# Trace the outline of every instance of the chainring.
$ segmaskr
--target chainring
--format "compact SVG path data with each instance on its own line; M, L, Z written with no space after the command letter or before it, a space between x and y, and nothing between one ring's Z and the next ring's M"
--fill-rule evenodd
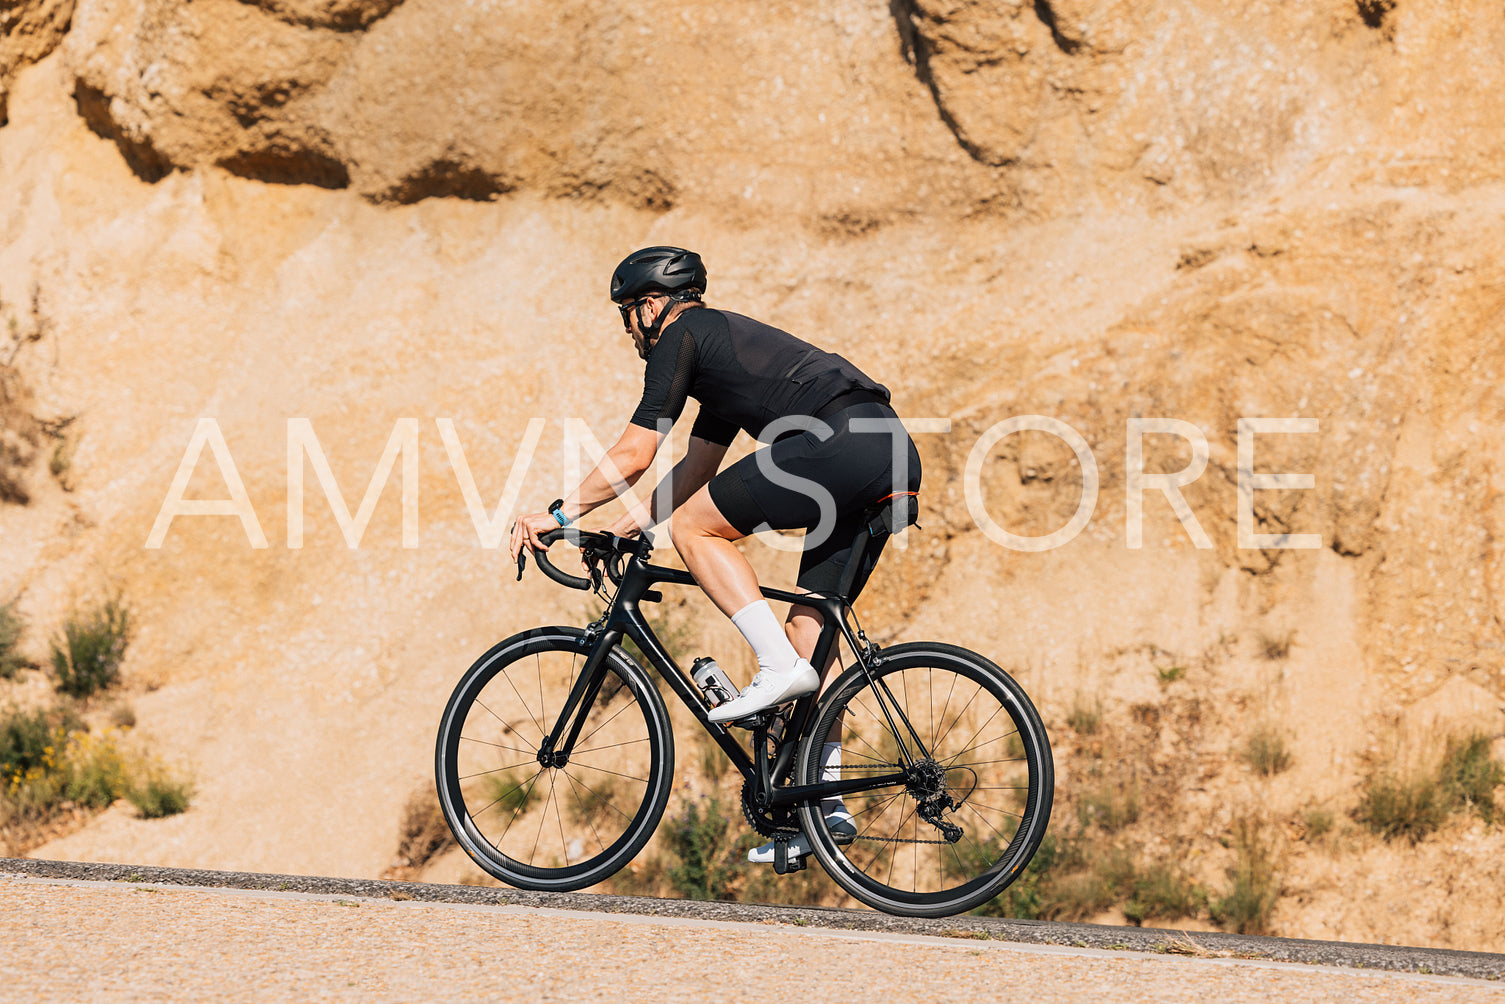
M745 819L760 835L771 838L784 834L798 834L801 830L796 809L791 806L772 807L766 810L759 810L753 803L754 785L749 781L745 781L742 789L741 804Z

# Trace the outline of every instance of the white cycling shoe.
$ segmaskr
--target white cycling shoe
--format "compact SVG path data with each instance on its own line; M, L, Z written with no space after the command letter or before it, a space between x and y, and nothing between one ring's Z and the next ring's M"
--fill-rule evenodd
M838 844L850 843L856 836L856 827L851 813L843 806L826 815L825 820L829 831ZM757 864L774 864L776 859L776 840L748 850L747 861ZM788 842L787 856L789 860L795 860L811 852L811 843L802 831Z
M819 676L807 660L800 659L792 671L782 674L760 671L738 697L711 710L708 716L709 721L715 723L733 722L814 692L819 688Z

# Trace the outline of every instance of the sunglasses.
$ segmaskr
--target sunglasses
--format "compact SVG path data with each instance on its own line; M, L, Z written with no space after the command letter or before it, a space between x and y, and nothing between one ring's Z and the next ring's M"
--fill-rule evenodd
M617 307L621 316L624 327L628 326L629 314L643 304L656 297L666 295L661 293L650 293L624 304L618 304Z

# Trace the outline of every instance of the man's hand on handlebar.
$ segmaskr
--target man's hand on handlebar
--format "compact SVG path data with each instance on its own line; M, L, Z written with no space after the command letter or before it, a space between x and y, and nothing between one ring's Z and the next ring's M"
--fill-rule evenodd
M539 539L543 534L560 528L557 520L549 512L520 514L512 526L509 548L511 558L515 563L525 543L533 550L543 550L544 546Z

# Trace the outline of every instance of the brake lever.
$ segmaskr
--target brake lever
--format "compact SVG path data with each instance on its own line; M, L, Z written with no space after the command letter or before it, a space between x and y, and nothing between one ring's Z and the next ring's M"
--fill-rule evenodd
M517 562L518 567L517 582L522 580L526 562L526 548L519 551Z

